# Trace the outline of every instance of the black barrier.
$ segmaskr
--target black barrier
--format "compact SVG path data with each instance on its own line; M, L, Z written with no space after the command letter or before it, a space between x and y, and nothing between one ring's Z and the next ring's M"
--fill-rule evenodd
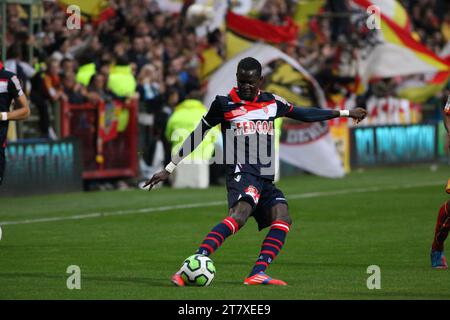
M351 164L352 168L373 166L380 165L392 165L412 163L424 163L438 160L438 129L436 124L420 124L416 125L405 125L383 126L351 128L350 135Z
M80 148L78 140L72 139L65 139L58 141L42 141L9 143L6 148L6 168L3 183L0 187L0 195L19 195L40 194L82 191L82 180L81 175L82 171L81 164Z

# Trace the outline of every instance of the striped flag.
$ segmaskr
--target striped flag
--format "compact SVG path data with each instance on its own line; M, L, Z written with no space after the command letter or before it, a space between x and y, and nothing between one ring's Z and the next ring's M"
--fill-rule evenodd
M376 18L379 11L379 29L369 31L374 34L375 42L367 42L366 47L362 51L358 60L358 72L361 79L362 83L366 83L373 78L381 78L412 75L434 72L446 72L450 71L450 63L438 56L415 39L411 32L411 24L408 16L404 8L395 0L352 0L352 4L357 8L372 15L371 19Z
M437 93L444 89L448 82L450 78L450 71L442 71L429 73L423 75L422 79L413 79L404 81L399 87L397 92L400 97L404 98L416 103L422 103L424 102ZM439 56L450 64L450 41L439 55Z
M298 31L298 27L289 16L286 20L285 25L281 26L270 24L257 19L251 18L237 14L231 11L228 11L226 17L227 34L226 35L227 58L230 58L242 51L251 48L255 41L260 41L272 44L276 44L285 43L296 40Z
M260 20L238 14L231 10L228 10L225 17L226 29L226 51L225 58L229 59L241 52L253 46L258 41L274 44L284 43L295 40L297 36L298 28L291 18L287 18L285 25L279 26L264 22ZM202 80L206 80L224 61L218 54L214 47L210 47L203 50L201 56L202 64L200 70Z

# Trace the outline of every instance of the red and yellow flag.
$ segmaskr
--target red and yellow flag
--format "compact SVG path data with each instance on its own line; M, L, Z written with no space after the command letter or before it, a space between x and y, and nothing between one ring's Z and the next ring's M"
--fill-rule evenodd
M287 18L283 26L274 25L260 20L236 14L231 11L227 11L226 22L227 32L226 37L227 59L231 58L242 51L250 48L255 42L259 41L274 44L287 43L296 39L298 31L298 27L290 17Z
M58 0L58 2L62 7L66 8L72 5L78 6L80 9L82 15L82 19L89 19L95 22L95 23L99 23L112 17L115 16L115 11L110 5L108 0Z
M366 83L373 78L382 78L411 75L432 73L436 73L436 77L431 84L436 85L444 85L448 79L448 72L450 72L450 62L440 57L422 44L414 38L411 28L411 24L408 15L405 10L397 0L351 0L355 5L364 11L371 12L370 8L376 9L373 14L379 14L379 29L377 30L377 43L370 48L365 56L360 58L358 62L358 72L361 79L362 83ZM427 88L422 95L426 97L440 86L431 89Z

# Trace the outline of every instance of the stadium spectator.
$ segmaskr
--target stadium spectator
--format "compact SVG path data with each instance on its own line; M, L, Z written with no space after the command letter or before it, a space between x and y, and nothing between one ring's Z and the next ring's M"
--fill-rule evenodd
M150 64L146 64L140 71L138 77L137 92L139 93L139 97L142 108L144 110L148 113L155 113L161 107L164 98L165 86L161 78L159 73L154 65Z
M86 102L86 89L81 84L76 82L75 75L73 72L63 73L62 80L62 84L64 93L63 100L68 102L72 104L80 104Z
M146 45L144 37L137 37L132 40L134 41L133 42L132 47L128 55L131 62L136 64L137 69L136 72L138 74L143 66L149 63L150 62L146 54L148 49Z
M74 59L68 57L64 57L61 61L61 75L63 76L66 75L64 74L75 73L76 69L76 65Z
M131 66L124 55L123 47L118 47L117 52L121 53L122 55L118 57L115 65L111 67L107 84L108 89L115 95L120 98L129 98L135 95L136 91L136 81Z
M94 103L97 103L102 100L106 101L110 101L114 98L114 94L108 89L106 84L107 84L105 76L102 74L95 74L95 75L91 77L90 82L87 88L87 92L86 94L88 99Z
M333 15L331 18L331 35L330 39L333 43L339 40L344 43L346 42L350 33L350 27L349 16L346 15L349 14L349 5L347 0L328 0L327 3L329 9Z
M65 97L65 96L62 86L60 75L60 65L58 60L53 59L49 59L45 70L39 70L31 80L32 86L30 96L31 100L38 110L39 116L39 127L41 135L46 138L56 139L57 137L55 132L50 123L50 115L54 104L58 102L58 100Z
M209 185L209 160L213 154L214 150L214 145L218 131L213 129L194 152L185 161L180 164L176 173L173 177L172 186L175 188L184 188L188 187L195 188L207 188ZM180 142L187 138L195 128L206 111L206 108L201 101L200 91L194 90L188 94L186 99L176 106L174 111L167 123L167 127L165 132L165 136L168 141L172 143L172 152L176 152L179 148Z

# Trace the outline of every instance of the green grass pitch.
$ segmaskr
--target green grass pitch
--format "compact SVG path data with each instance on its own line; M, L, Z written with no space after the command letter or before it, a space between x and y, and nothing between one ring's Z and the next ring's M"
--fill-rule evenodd
M328 179L307 175L285 178L278 184L288 199L293 223L285 247L268 270L268 274L288 282L288 287L248 287L241 284L255 261L267 229L259 233L253 218L235 235L228 239L212 257L218 272L210 288L176 288L169 281L171 275L178 269L185 258L194 253L203 238L227 213L225 187L212 187L205 190L175 190L164 188L148 192L142 190L82 193L14 198L1 198L0 221L3 231L3 238L0 242L0 299L281 299L450 299L450 271L430 269L429 252L438 209L449 196L444 191L449 167L443 165L431 171L429 166L376 169L353 172L342 179ZM67 269L71 265L78 265L81 271L81 290L70 290L66 287ZM369 290L366 285L369 265L378 265L381 271L381 289Z

